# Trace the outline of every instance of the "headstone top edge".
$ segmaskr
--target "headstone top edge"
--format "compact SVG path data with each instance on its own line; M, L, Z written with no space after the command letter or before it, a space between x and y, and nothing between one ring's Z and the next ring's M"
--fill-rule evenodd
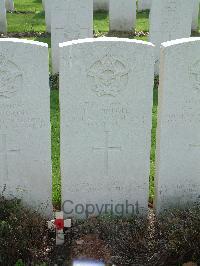
M63 48L67 46L70 46L78 44L91 43L108 42L114 42L123 43L121 42L136 44L144 45L152 47L156 47L155 46L153 43L139 40L133 39L135 40L133 40L126 38L108 37L101 37L99 38L95 38L97 39L92 38L88 38L75 40L70 41L61 43L59 45L60 48Z
M200 37L191 37L189 38L183 38L174 40L161 43L161 47L164 48L170 47L172 46L184 44L189 43L193 43L200 42Z
M17 43L26 44L39 46L48 48L48 44L46 43L35 41L25 39L9 38L2 38L1 40L0 38L0 43Z

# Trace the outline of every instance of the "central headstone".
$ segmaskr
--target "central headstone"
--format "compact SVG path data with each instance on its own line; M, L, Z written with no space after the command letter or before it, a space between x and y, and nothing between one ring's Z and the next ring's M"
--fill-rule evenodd
M152 0L152 3L150 15L150 28L149 41L156 45L155 54L156 58L156 62L155 73L158 74L159 70L159 60L160 46L162 42L164 42L177 39L182 38L190 37L191 33L192 17L194 5L194 0L156 0Z
M53 73L59 72L59 43L66 41L70 41L72 40L93 37L93 0L53 0L51 4L51 37L52 59L52 65Z
M61 118L61 162L62 184L62 196L63 210L67 216L73 216L84 217L88 214L84 211L88 204L92 204L90 210L94 207L94 215L102 214L106 211L104 206L108 203L109 211L118 214L120 207L116 210L117 205L122 204L125 212L121 215L136 214L142 214L147 211L149 180L149 173L151 138L152 93L154 70L154 48L152 44L145 42L133 40L112 38L100 38L96 40L90 39L68 42L60 45L61 66L60 71L60 96ZM135 207L135 214L131 208Z

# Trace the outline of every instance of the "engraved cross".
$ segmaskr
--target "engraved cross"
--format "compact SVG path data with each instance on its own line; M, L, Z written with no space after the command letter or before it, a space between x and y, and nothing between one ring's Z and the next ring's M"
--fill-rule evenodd
M104 171L106 176L108 176L109 168L109 151L121 151L121 146L110 146L109 143L109 131L105 131L105 142L104 147L93 147L93 150L103 150L104 152Z
M7 179L9 175L8 168L8 153L15 153L21 151L18 149L8 149L7 146L7 137L4 133L3 135L0 135L0 161L2 161L3 165L3 170L2 175L3 173L3 178L6 178Z

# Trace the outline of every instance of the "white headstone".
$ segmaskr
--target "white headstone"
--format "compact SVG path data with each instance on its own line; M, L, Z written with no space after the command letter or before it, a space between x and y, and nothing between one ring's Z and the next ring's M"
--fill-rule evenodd
M151 9L152 0L138 0L137 5L138 3L138 11L149 10Z
M45 15L46 31L50 33L51 33L51 12L53 12L52 7L52 0L45 0Z
M136 19L136 0L125 0L127 1L121 0L110 0L109 3L109 11L110 27L110 31L134 31L135 27Z
M53 0L52 3L51 26L51 39L52 59L52 63L53 73L59 72L59 44L65 41L69 41L75 39L80 39L89 37L93 37L93 0Z
M152 5L150 15L150 30L149 41L156 45L155 53L156 61L155 73L158 74L159 70L159 64L160 44L163 42L177 39L181 38L190 37L191 33L192 16L194 4L194 0L164 0L160 1L156 0L152 0Z
M42 0L42 4L44 9L45 9L45 1L47 0Z
M1 0L0 3L0 33L6 33L7 31L7 26L6 11L5 4L5 0Z
M154 69L154 62L153 58L154 46L149 43L135 40L112 38L99 38L80 40L60 44L60 93L61 115L61 162L62 184L62 202L65 213L73 216L84 217L86 213L81 213L81 203L86 209L88 204L93 204L95 208L94 213L98 215L100 211L105 212L105 204L113 204L113 212L118 213L115 210L116 204L123 204L125 209L126 202L135 206L135 214L137 214L137 203L140 215L147 211L149 180L149 161L151 142L151 123L152 97ZM132 207L126 211L132 214Z
M50 121L50 95L48 83L48 49L47 44L19 39L0 39L0 191L7 197L19 197L27 205L39 210L46 215L50 215L52 211L51 200L52 189L51 184L52 180L51 175L51 154Z
M14 0L5 0L6 10L9 11L14 11Z
M200 166L199 162L200 154L200 67L200 38L190 38L186 39L181 39L174 41L163 43L161 49L160 79L159 96L158 122L157 133L157 161L156 165L157 170L156 177L156 207L157 211L174 206L183 207L189 203L200 202Z
M101 10L108 11L109 7L109 0L93 0L94 7L94 11L97 11Z
M199 12L200 0L195 0L195 2L193 12L192 28L192 30L197 30L199 26L198 23L199 25Z

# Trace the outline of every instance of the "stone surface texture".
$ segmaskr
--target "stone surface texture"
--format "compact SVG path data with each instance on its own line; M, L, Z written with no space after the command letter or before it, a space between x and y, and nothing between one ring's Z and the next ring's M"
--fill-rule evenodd
M36 209L49 216L52 212L51 199L52 189L51 162L50 97L48 81L48 48L46 44L31 41L15 39L1 39L0 42L0 191L7 197L17 197L22 199L23 203Z
M188 204L192 204L196 202L200 203L200 166L199 162L200 152L200 96L200 38L188 38L164 43L162 44L161 51L160 81L159 94L158 123L157 131L156 174L156 208L158 212L166 208L172 207L183 207Z
M7 26L6 11L5 4L5 0L1 0L0 3L0 33L6 33L7 31Z
M109 0L93 0L93 2L94 8L93 6L94 10L94 11L105 10L103 11L108 11L109 9Z
M131 204L139 206L139 214L147 212L149 181L149 174L151 139L151 122L154 67L154 46L149 43L135 40L112 38L98 38L81 40L60 44L61 67L60 72L60 97L61 119L61 162L62 184L62 198L65 214L84 217L83 213L69 213L76 204L97 204L100 209L105 204L123 204L127 201ZM131 206L127 212L132 212ZM65 201L71 200L73 204ZM96 209L95 214L99 214Z
M152 0L152 5L150 15L150 28L149 41L156 45L155 53L156 61L155 73L158 74L159 70L159 62L160 46L162 42L164 42L177 39L190 37L191 33L192 17L194 5L194 0L164 0L160 1L156 0Z
M59 72L59 43L60 43L77 39L81 39L89 37L93 37L93 0L54 0L52 3L52 10L53 10L51 18L51 37L52 59L52 63L53 73Z
M134 31L135 27L136 19L136 0L125 0L127 1L121 0L110 0L109 3L109 9L110 31Z
M138 0L137 4L138 6L138 11L149 10L151 9L152 0Z

